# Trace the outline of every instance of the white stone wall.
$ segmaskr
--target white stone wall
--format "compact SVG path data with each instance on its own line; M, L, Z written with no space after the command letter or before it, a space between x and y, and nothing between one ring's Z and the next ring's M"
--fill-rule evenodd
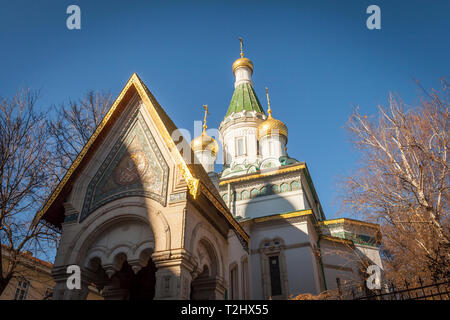
M252 270L251 274L252 284L252 299L262 299L266 298L264 292L263 275L264 269L262 266L263 261L262 255L266 254L261 251L264 246L265 241L276 239L281 239L283 243L282 249L284 261L280 262L282 270L285 264L285 269L280 272L287 272L287 291L284 298L288 298L292 294L296 294L308 292L315 294L319 292L318 282L319 284L317 265L311 250L311 243L313 235L309 234L308 221L302 218L298 218L298 221L292 220L288 223L282 219L259 223L251 226L251 256Z
M221 139L224 150L225 164L235 163L240 164L245 162L250 163L254 163L259 160L257 142L257 127L262 120L258 118L252 118L248 117L229 126L221 132ZM244 152L242 155L238 155L237 144L237 138L244 138Z
M273 134L273 135L262 137L259 141L260 153L262 160L270 158L278 159L282 156L286 156L286 139L284 136L278 135Z
M241 200L231 203L231 210L234 215L243 217L244 218L255 218L269 215L289 212L307 209L309 209L305 204L302 189L273 195L262 196L255 198L245 200Z
M248 254L243 248L238 239L234 231L230 230L228 237L228 255L227 270L226 281L228 284L228 297L230 298L231 291L230 274L230 266L236 265L238 270L238 299L244 299L244 288L245 281L249 280L249 276L246 280L243 277L243 262L246 258L248 262L248 271L246 272L248 276L252 273L252 266L249 259ZM247 299L252 298L251 286L251 282L250 280L248 286Z
M247 67L243 66L238 68L237 68L234 73L236 79L235 82L235 87L242 83L250 83L252 86L253 84L251 80L252 71Z

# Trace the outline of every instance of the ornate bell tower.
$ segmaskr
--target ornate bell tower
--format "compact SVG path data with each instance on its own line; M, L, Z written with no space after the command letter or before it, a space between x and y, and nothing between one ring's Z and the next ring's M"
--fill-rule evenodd
M251 78L254 68L253 64L250 59L244 57L242 40L240 37L241 47L240 57L232 64L232 70L235 76L235 89L225 117L219 126L219 130L223 146L224 162L224 170L221 178L244 174L258 170L260 159L258 144L257 129L259 124L267 118L256 95Z

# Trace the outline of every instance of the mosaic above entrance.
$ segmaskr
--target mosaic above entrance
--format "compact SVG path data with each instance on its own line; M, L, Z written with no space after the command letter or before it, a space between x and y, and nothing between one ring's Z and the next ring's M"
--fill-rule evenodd
M109 202L120 198L132 196L141 196L148 197L157 201L164 206L166 205L168 176L169 168L150 131L138 109L128 122L114 146L89 184L86 195L80 219L80 222L84 219L92 212L101 206Z

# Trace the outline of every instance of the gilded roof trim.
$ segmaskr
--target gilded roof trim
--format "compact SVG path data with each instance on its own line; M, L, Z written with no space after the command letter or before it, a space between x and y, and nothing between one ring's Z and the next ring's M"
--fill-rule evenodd
M319 222L320 227L321 226L324 226L338 224L345 224L345 223L363 226L375 229L379 229L380 226L378 224L361 221L351 219L347 218L339 218L337 219L327 220Z
M240 224L233 218L231 214L214 196L206 186L202 183L201 182L200 187L200 188L202 192L209 200L215 204L215 205L224 216L227 220L243 238L247 243L248 246L249 242L249 237Z
M281 214L272 215L263 217L260 217L252 219L253 222L258 223L264 222L267 221L282 219L287 219L302 216L308 215L312 215L313 213L311 209L307 209L305 210L300 210L298 211Z
M324 235L320 236L320 239L335 242L346 244L353 246L354 245L353 241L352 241L348 239L344 239L336 237L330 236L322 236Z

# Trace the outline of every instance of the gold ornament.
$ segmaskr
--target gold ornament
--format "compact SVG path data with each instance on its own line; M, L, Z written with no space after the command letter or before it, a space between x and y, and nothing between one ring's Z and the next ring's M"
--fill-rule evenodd
M213 155L215 155L218 153L219 149L218 143L212 137L208 136L206 132L207 127L206 122L208 113L209 114L208 110L207 105L202 106L205 110L205 112L204 121L202 134L191 141L191 148L194 152L199 151L201 151L210 150Z
M271 111L269 96L268 89L266 86L266 92L268 104L268 115L267 119L258 126L258 140L268 135L276 135L276 134L284 136L287 140L288 134L288 130L285 124L281 121L273 118L272 115L272 109Z
M250 59L246 58L244 58L243 47L243 42L242 38L239 38L240 42L240 46L241 50L240 54L241 58L237 59L233 64L232 66L233 74L237 68L242 67L248 67L253 73L253 64Z

